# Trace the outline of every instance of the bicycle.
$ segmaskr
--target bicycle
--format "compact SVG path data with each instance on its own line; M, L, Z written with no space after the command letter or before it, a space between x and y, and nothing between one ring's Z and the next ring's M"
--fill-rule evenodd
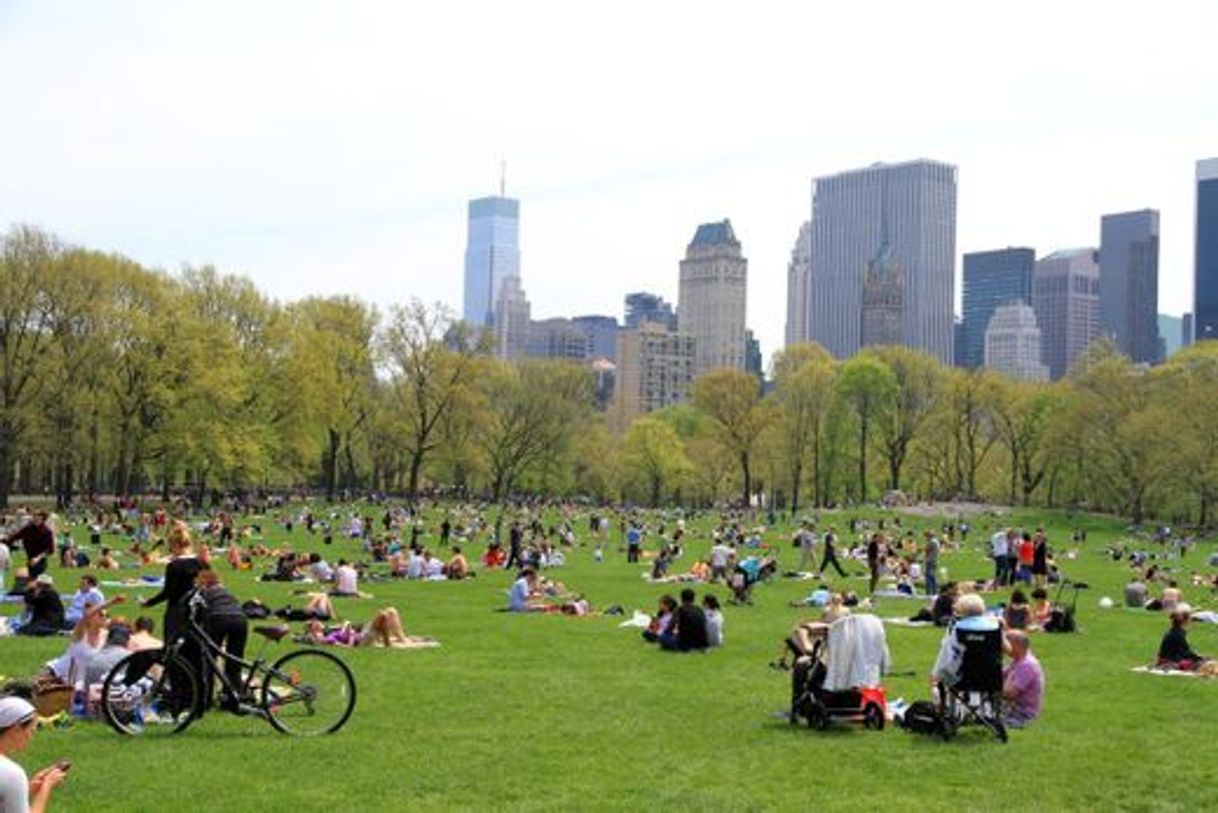
M233 713L260 717L281 733L302 736L313 736L337 732L351 716L356 702L356 683L348 667L334 655L315 649L295 649L269 665L262 654L268 644L285 638L290 632L286 627L253 627L253 631L267 639L252 662L227 653L209 637L198 621L204 607L198 595L190 599L186 631L166 648L132 653L116 664L103 681L100 705L104 719L120 734L131 736L178 734L202 714L204 677L181 653L188 640L203 653L204 669L209 669L231 698L237 698ZM244 671L244 681L234 686L222 667L215 667L217 657L225 664L238 664Z

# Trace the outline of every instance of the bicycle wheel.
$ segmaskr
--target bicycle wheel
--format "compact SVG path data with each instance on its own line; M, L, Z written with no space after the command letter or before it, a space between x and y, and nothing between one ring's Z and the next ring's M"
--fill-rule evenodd
M120 734L132 736L155 736L176 734L186 729L198 714L201 699L198 679L187 662L175 655L165 662L161 651L143 651L129 655L115 665L103 682L101 700L102 717Z
M356 700L356 684L348 667L332 654L318 650L300 650L288 654L273 664L263 676L260 702L267 719L279 732L300 736L312 736L334 732L343 726L353 711Z

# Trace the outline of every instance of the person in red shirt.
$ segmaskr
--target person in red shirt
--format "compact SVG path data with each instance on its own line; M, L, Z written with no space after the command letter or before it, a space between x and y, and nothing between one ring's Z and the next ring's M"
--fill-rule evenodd
M1025 531L1018 545L1019 567L1017 578L1018 580L1028 584L1032 583L1032 568L1035 552L1035 545L1029 532Z

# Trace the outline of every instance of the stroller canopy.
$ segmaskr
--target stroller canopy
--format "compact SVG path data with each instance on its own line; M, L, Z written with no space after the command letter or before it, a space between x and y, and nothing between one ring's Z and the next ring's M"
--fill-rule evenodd
M842 691L853 688L876 687L880 685L882 676L889 669L890 659L884 627L881 621L873 615L862 614L846 616L835 621L829 628L825 661L826 671L824 686L825 691Z

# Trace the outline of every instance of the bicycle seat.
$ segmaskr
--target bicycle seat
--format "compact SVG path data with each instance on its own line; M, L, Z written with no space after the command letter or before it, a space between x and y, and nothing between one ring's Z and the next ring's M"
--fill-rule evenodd
M258 626L253 628L253 631L273 641L278 641L288 636L291 632L290 628L286 626Z

